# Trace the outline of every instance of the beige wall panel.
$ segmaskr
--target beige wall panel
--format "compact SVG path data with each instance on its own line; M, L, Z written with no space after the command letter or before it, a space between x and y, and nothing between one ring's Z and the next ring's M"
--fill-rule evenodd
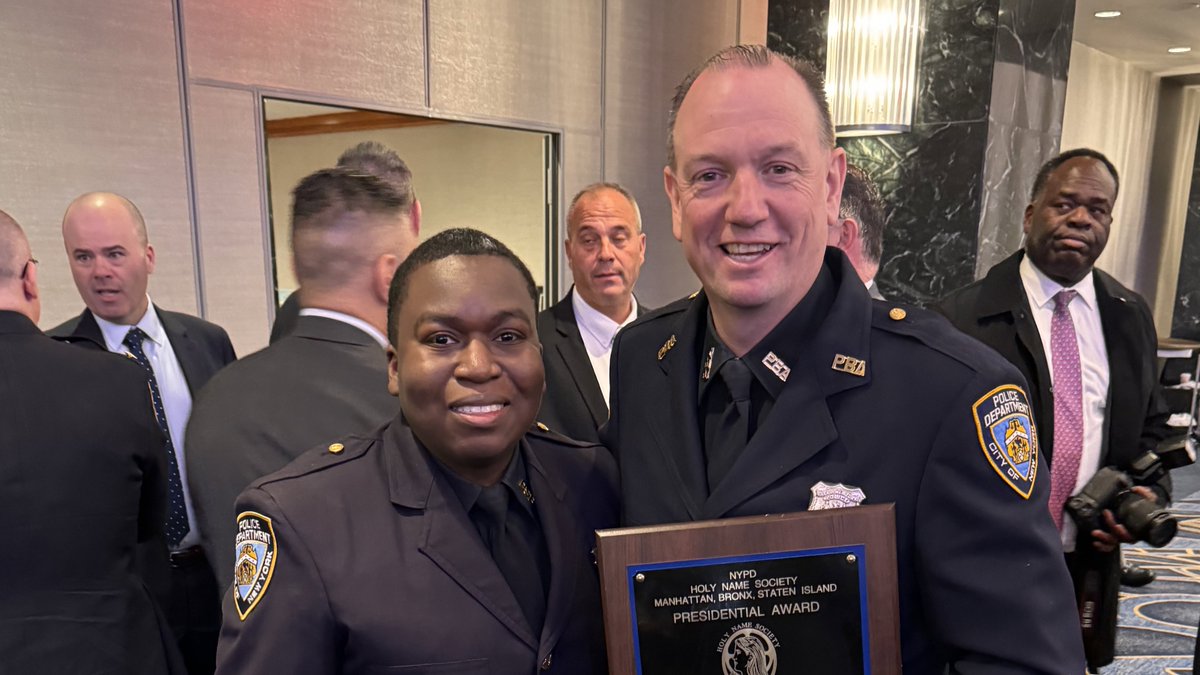
M602 135L598 130L594 132L565 132L561 138L562 150L560 215L558 238L555 250L559 258L559 282L558 297L563 296L570 288L573 281L562 243L566 237L567 221L566 223L567 210L571 199L580 189L592 183L602 180L602 163L604 148Z
M433 111L468 116L533 121L569 129L598 130L601 123L601 62L603 17L601 0L429 0L430 84Z
M207 318L227 329L239 355L245 355L265 346L269 335L269 309L270 295L262 214L255 96L251 92L194 85L190 90L196 205L203 265Z
M422 206L421 240L452 227L472 227L491 233L515 251L530 268L536 282L542 285L546 266L544 244L544 169L541 133L509 131L486 125L451 124L277 138L269 140L270 176L274 232L279 252L277 263L281 290L292 291L296 284L289 251L291 193L300 180L313 171L334 165L342 152L360 142L375 140L397 151L413 173L413 186Z
M736 41L739 3L735 0L697 4L684 0L645 2L641 0L610 0L607 5L606 85L605 102L605 179L626 185L639 200L647 239L647 255L637 287L638 296L649 305L663 305L700 287L671 232L671 212L664 192L662 172L665 161L666 117L675 86L689 72L717 50Z
M42 327L49 329L83 308L70 276L60 234L61 215L71 199L88 190L110 190L122 193L136 202L146 216L159 265L149 287L156 303L189 313L196 310L192 244L188 211L178 75L170 0L114 0L106 2L56 0L43 2L3 2L0 14L0 100L0 206L25 226L39 260L43 301Z
M305 0L263 2L239 0L183 0L189 76L318 94L322 97L344 99L415 110L425 107L423 2L419 0Z

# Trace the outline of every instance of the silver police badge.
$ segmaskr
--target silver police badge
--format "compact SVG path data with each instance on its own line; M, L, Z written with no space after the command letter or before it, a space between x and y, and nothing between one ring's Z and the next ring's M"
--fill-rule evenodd
M854 507L860 505L865 499L865 494L861 488L840 484L831 484L821 481L811 487L812 496L808 509L809 511L839 508Z
M724 635L719 648L724 675L775 675L778 668L777 648L779 644L777 639L771 631L762 625L746 623L735 627Z
M243 622L265 594L273 575L276 557L276 541L270 517L258 513L249 511L240 513L237 519L237 533L235 541L235 558L233 599L240 618Z

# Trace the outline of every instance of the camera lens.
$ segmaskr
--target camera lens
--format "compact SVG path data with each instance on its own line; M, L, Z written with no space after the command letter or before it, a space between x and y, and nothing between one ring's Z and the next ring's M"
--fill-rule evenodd
M1165 509L1158 508L1154 502L1135 493L1127 492L1120 499L1116 515L1119 522L1126 527L1135 538L1146 542L1155 547L1162 547L1174 537L1178 528L1177 520Z

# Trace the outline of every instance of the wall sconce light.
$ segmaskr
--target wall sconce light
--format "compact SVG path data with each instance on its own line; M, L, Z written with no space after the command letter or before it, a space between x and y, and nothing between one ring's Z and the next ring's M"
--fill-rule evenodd
M907 132L911 127L917 83L917 67L921 37L924 30L924 14L921 0L830 0L826 86L837 135L842 137L876 135Z

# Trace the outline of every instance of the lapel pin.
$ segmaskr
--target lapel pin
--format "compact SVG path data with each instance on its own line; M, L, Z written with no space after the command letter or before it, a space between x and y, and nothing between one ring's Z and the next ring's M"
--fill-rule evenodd
M527 484L524 480L518 481L518 488L525 499L531 504L535 504L535 498Z
M676 337L673 333L664 344L660 348L657 354L657 358L661 361L664 357L676 344Z
M866 361L841 354L836 354L832 364L832 369L836 371L843 372L861 377L865 376Z
M773 352L769 352L762 360L763 365L769 369L782 381L786 382L790 374L790 369L782 359Z
M715 347L709 349L703 366L701 375L702 379L706 381L710 378L714 355L715 351Z

